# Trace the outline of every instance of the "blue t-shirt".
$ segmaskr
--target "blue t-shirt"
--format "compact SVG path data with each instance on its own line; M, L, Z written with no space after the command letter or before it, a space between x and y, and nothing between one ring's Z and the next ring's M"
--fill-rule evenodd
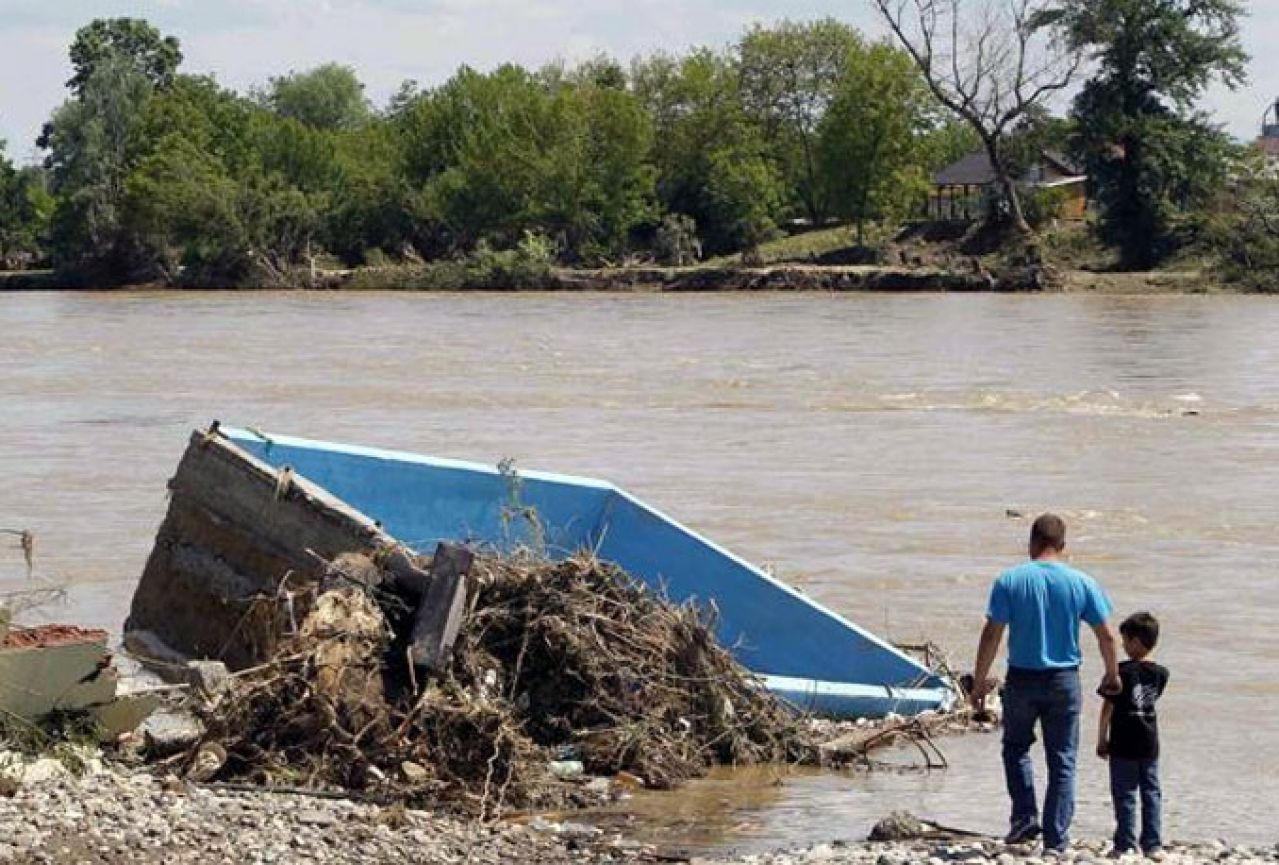
M990 620L1009 626L1009 666L1037 670L1078 667L1082 659L1079 643L1079 628L1081 620L1094 627L1105 622L1111 612L1111 604L1102 589L1092 577L1063 563L1054 561L1031 561L1003 572L992 585L987 614Z

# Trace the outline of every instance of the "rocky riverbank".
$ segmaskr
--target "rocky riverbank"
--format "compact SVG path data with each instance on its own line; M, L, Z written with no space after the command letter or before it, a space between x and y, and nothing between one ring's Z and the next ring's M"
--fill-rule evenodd
M475 865L534 862L555 865L686 861L695 865L1106 865L1108 843L1090 840L1078 842L1065 856L1045 858L1033 847L1009 847L989 839L910 840L890 842L837 841L801 849L760 854L682 857L582 823L530 818L486 826L442 814L333 798L209 787L114 768L76 779L65 778L21 786L0 799L0 863L54 865L138 865L308 863L316 865L401 865L407 863L469 863ZM1260 865L1279 862L1279 848L1239 848L1221 842L1169 845L1162 860L1167 865ZM1122 860L1138 865L1139 856Z
M0 863L55 865L178 865L182 863L241 865L312 863L319 865L406 865L410 863L465 863L488 865L511 862L594 863L652 860L653 850L582 824L533 820L488 826L430 812L305 795L220 789L155 778L149 774L107 773L24 785L0 802Z
M1127 855L1115 860L1108 855L1109 843L1098 841L1076 842L1065 854L1044 856L1037 847L1010 847L993 840L953 843L916 840L899 842L837 842L818 845L799 850L783 851L740 857L695 859L697 865L1057 865L1110 865L1114 862L1136 864L1152 861L1138 855ZM1163 865L1259 865L1279 862L1279 846L1267 848L1233 846L1220 841L1210 843L1174 843L1155 857Z

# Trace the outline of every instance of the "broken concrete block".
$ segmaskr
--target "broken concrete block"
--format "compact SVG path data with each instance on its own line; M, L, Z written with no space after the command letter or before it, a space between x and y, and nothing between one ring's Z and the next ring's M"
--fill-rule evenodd
M111 665L111 657L106 647L107 635L106 631L81 629L72 626L51 625L35 628L11 628L0 642L0 712L29 720L37 720L56 710L84 710L111 702L115 696L118 675Z

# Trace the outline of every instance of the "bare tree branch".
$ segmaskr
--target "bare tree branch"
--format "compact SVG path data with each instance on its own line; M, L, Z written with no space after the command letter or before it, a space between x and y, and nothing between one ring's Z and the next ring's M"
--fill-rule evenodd
M1081 53L1072 51L1048 21L1049 0L870 0L919 68L930 90L942 105L973 127L981 139L992 165L998 189L1015 229L1029 235L1016 186L1002 151L1005 137L1015 122L1068 86L1081 65ZM943 44L938 43L938 34L943 33Z

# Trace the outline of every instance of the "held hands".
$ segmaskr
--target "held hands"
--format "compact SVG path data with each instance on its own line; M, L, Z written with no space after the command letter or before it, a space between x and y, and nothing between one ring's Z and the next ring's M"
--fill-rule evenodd
M1123 689L1122 681L1118 675L1109 673L1104 676L1098 691L1099 694L1106 696L1114 696L1120 694Z
M1102 759L1108 759L1110 754L1109 743L1105 740L1099 740L1096 749L1097 756Z

